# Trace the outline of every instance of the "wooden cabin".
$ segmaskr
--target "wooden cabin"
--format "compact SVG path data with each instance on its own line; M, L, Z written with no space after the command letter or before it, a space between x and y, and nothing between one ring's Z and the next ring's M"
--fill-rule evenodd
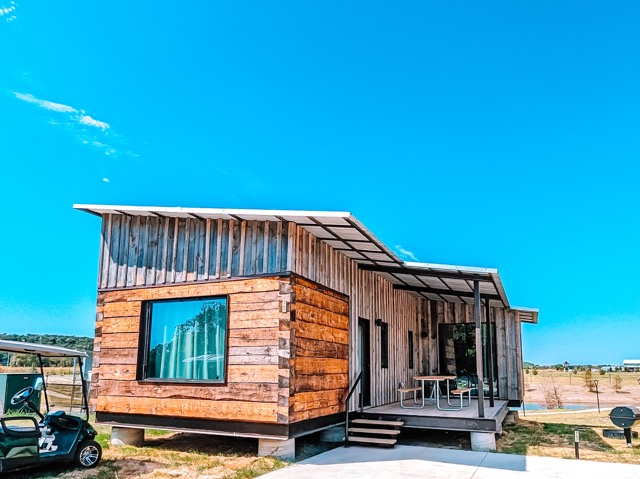
M362 370L362 378L347 407L367 411L397 403L399 383L414 384L413 377L422 374L454 374L480 396L488 394L501 404L500 415L523 400L521 322L537 322L537 310L511 307L497 270L404 262L348 212L240 210L199 208L78 205L73 207L102 217L92 395L98 421L122 428L160 428L257 437L267 452L278 444L290 449L295 437L345 422L346 394ZM468 351L475 348L475 328L482 320L484 330L479 354L468 358ZM438 423L433 428L455 428L455 423ZM430 427L418 421L413 427Z

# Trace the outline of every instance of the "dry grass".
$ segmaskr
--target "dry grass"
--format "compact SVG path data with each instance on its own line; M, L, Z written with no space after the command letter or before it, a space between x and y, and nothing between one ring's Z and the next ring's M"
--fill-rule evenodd
M546 379L553 379L556 384L568 386L569 385L585 386L584 377L584 371L576 373L570 373L563 371L557 371L553 369L539 369L537 375L533 375L531 368L528 375L525 371L525 383L539 383ZM606 372L603 376L598 372L592 372L592 379L599 379L599 387L608 388L613 389L615 376L621 376L622 384L623 389L629 389L638 388L638 379L640 379L640 372Z
M0 366L0 373L39 373L41 369L30 367L14 367ZM69 367L45 367L44 369L45 375L69 375L73 374L73 368Z
M103 447L103 460L97 468L90 470L73 469L63 465L38 469L25 470L23 474L12 476L16 479L46 479L50 478L67 479L174 479L178 478L215 479L250 479L284 466L283 462L272 457L257 457L257 441L249 439L203 435L166 433L162 431L147 431L144 447L112 446L108 443L109 437L109 428L98 426L99 434L98 439Z
M534 403L546 406L549 399L544 395L551 389L558 393L563 404L584 404L596 408L597 400L595 389L592 393L585 385L584 371L577 374L553 370L538 370L538 374L534 375L530 369L529 374L525 374L525 402L530 404ZM635 372L621 373L607 373L601 376L598 372L592 374L592 379L598 380L599 401L601 405L620 405L640 403L640 386L637 381L640 377L640 373ZM620 378L620 388L616 387L616 376Z
M608 418L608 411L598 412L563 412L527 414L526 420L520 420L517 425L505 427L503 436L497 442L499 452L563 458L574 458L574 433L576 429L580 429L580 459L608 462L640 464L640 445L637 441L633 448L627 448L625 440L604 438L602 434L602 428L615 428Z

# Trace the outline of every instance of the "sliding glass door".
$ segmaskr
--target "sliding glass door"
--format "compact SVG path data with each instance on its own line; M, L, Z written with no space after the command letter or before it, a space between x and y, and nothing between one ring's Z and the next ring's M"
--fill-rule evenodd
M455 375L457 387L473 387L472 394L477 396L478 390L476 355L475 324L471 323L464 323L460 324L439 324L439 340L440 374ZM483 323L481 329L484 346L483 369L485 397L489 395L489 365L486 335L486 323ZM495 340L493 340L493 362L492 366L494 382L494 395L498 398L497 365L497 358ZM492 337L495 338L495 324L491 322L491 329Z

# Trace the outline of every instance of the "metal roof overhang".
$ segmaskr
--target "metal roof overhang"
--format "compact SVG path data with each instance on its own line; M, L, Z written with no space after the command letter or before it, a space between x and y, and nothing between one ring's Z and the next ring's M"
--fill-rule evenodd
M357 263L360 269L374 272L388 279L396 289L405 290L416 296L432 300L473 304L473 283L478 280L482 300L488 300L492 306L511 308L497 269L428 263L404 262L349 212L201 208L120 206L108 205L76 204L73 208L100 216L107 214L123 214L133 216L176 217L181 218L274 221L293 222ZM537 309L519 308L524 321L537 322Z
M293 222L346 256L362 264L390 266L404 264L399 258L370 231L352 215L348 212L279 210L229 209L207 208L160 207L149 207L77 204L73 208L100 216L106 214L123 214L133 216L144 216L234 220L247 221L251 220Z
M394 288L413 292L426 299L473 304L474 292L474 282L478 281L481 299L489 301L491 305L509 308L509 303L497 269L429 263L405 262L399 267L391 268L375 266L362 266L361 269L379 273L394 284Z
M86 352L73 350L65 348L54 346L7 340L0 340L0 351L24 354L29 354L38 355L44 357L75 357L88 358Z
M512 310L517 311L519 315L520 321L533 324L537 324L538 320L539 310L535 308L515 307L511 307Z

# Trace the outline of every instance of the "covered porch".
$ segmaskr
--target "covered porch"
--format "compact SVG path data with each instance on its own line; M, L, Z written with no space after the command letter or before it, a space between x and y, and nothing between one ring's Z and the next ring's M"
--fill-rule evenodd
M428 402L423 409L412 409L402 408L399 402L392 403L381 406L364 409L361 414L354 414L366 419L400 420L404 423L403 427L453 431L470 432L481 432L502 433L502 423L509 410L507 400L495 400L494 405L490 406L488 401L485 400L484 417L478 417L478 408L477 399L473 398L470 406L454 411L437 409L433 402Z
M538 309L515 307L510 305L499 274L496 269L428 263L407 262L402 265L387 266L373 265L359 265L360 269L375 272L391 282L394 289L407 291L423 301L424 308L420 319L419 362L413 370L414 381L421 376L445 375L454 380L451 387L472 389L471 395L476 398L471 408L462 408L465 413L470 414L470 409L474 409L477 418L485 418L485 408L492 410L498 403L505 402L510 406L519 406L523 397L523 381L521 335L521 323L538 323ZM418 382L409 381L406 386L419 386ZM361 370L367 370L366 364L359 364ZM372 406L387 407L379 403Z
M511 307L497 270L489 268L478 268L426 263L406 263L393 266L359 265L360 269L380 274L392 283L394 289L409 292L421 300L424 307L420 320L419 361L414 367L410 362L411 379L399 385L397 396L367 407L366 399L356 415L366 421L396 422L396 427L470 432L473 450L490 450L495 448L495 434L502 433L502 424L509 411L509 406L519 406L523 393L522 358L520 322L537 322L538 310ZM401 407L398 396L418 386L426 393L424 380L430 380L431 396L436 389L435 399L440 394L440 407L454 389L471 396L470 404L460 408L438 407L435 401L419 401L423 407ZM357 369L367 372L366 352L364 361L360 359ZM365 344L358 343L358 348L367 349ZM405 398L405 406L411 406L411 401ZM450 397L458 404L461 399Z

